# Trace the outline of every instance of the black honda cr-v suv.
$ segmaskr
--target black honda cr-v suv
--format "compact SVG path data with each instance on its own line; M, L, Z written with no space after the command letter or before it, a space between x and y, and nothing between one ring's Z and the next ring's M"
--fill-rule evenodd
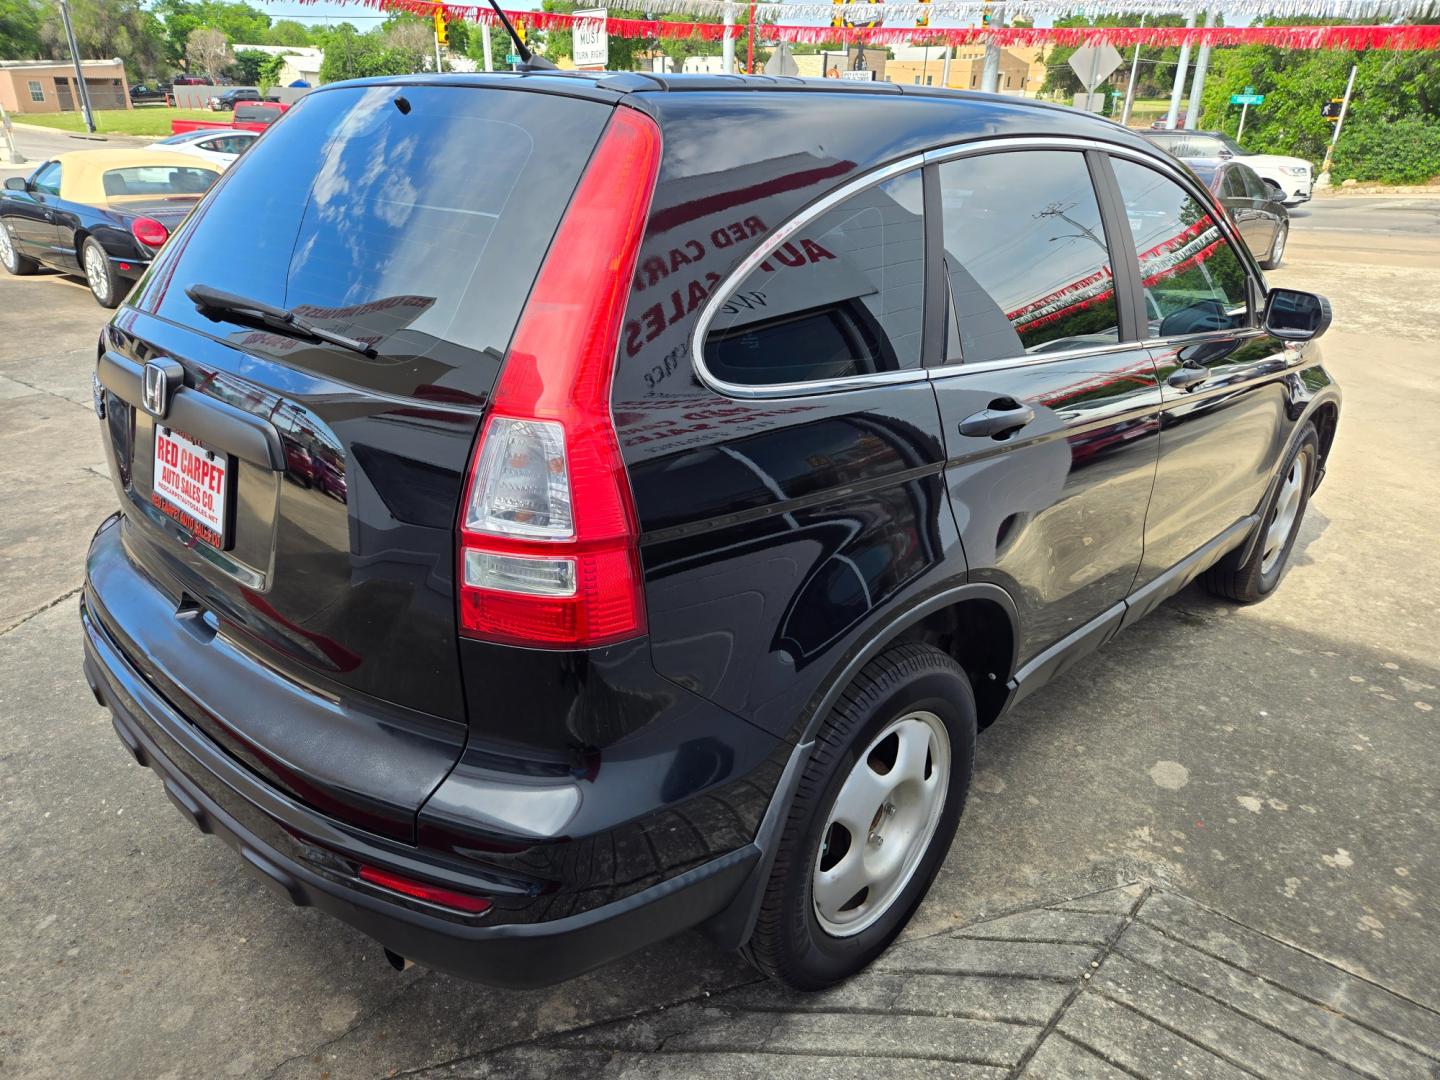
M946 853L966 799L977 729L1199 575L1223 596L1253 602L1276 588L1333 438L1340 399L1311 342L1330 321L1323 299L1267 286L1230 222L1185 167L1119 127L1061 107L915 87L757 78L528 73L352 82L312 92L232 168L173 237L101 337L95 398L121 508L93 538L81 608L87 677L128 749L199 829L220 835L276 892L355 924L399 957L503 985L562 979L684 928L699 925L793 987L819 987L852 973L887 947L921 900Z

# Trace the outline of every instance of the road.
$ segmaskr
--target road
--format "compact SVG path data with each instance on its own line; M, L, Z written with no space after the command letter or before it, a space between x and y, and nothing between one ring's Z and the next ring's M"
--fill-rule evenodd
M154 775L129 761L82 679L76 601L89 532L115 505L89 397L96 335L105 317L78 281L0 276L0 761L0 958L0 1071L12 1075L366 1077L436 1067L436 1075L1002 1076L1027 1041L1026 1076L1235 1075L1316 1075L1425 1076L1440 1066L1440 774L1433 728L1440 699L1440 576L1434 572L1440 466L1440 237L1399 227L1343 234L1353 215L1395 220L1357 204L1298 215L1287 266L1271 282L1327 292L1336 316L1323 348L1346 394L1338 442L1282 589L1263 605L1236 609L1191 588L1034 697L981 738L971 800L943 872L889 966L827 998L798 998L765 988L742 962L692 933L556 989L505 994L416 968L394 974L373 942L337 922L277 902L222 845L195 832L169 804Z
M1309 203L1289 209L1292 227L1296 234L1315 231L1361 233L1371 235L1405 235L1435 238L1440 236L1440 197L1426 196L1377 195L1373 196L1336 194L1321 196Z

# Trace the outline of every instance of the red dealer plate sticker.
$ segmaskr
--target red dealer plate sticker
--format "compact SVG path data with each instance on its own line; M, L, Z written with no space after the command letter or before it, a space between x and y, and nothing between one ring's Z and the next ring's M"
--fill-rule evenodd
M215 548L223 548L226 535L227 501L230 478L229 462L226 455L209 450L197 441L174 429L157 426L155 430L154 479L151 502L197 537Z

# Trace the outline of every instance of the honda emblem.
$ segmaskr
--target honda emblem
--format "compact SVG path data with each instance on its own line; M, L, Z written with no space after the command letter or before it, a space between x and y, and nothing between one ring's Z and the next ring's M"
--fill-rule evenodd
M153 362L146 364L143 370L143 403L146 410L158 418L165 418L170 398L170 374L165 367Z

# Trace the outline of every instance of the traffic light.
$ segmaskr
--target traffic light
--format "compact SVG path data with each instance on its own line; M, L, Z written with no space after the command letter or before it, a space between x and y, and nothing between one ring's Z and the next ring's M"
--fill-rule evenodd
M831 20L831 28L841 28L850 24L837 13ZM833 4L839 6L843 6L848 0L833 0Z
M916 28L927 28L929 25L929 13L927 8L916 19L914 24ZM919 3L928 5L932 0L918 0Z
M991 15L991 10L990 6L987 2L982 8L981 21L981 28L988 29L990 25Z
M520 44L524 45L528 44L527 37L527 29L525 23L518 17L513 20L516 36L518 37Z
M444 6L438 6L434 9L433 17L436 40L440 46L448 46L448 30Z

